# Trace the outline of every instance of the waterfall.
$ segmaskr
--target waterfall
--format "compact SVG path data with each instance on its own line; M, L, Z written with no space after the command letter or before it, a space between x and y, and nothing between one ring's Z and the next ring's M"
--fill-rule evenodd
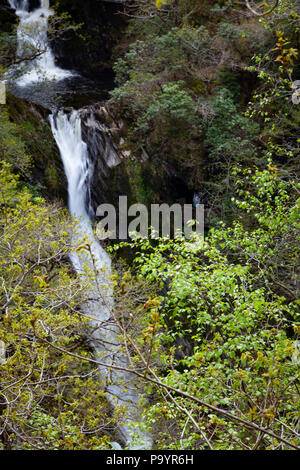
M26 11L28 10L28 0L9 0L10 7L13 9L17 10Z
M94 235L90 219L92 211L90 194L89 179L93 170L86 144L82 139L80 111L73 111L69 114L60 109L56 114L49 117L52 131L61 155L68 183L69 211L77 222L76 228L72 241L71 261L80 278L88 282L87 269L94 273L93 282L88 289L82 310L91 320L91 330L92 344L97 355L103 364L99 369L102 380L106 382L105 388L108 399L113 407L121 407L126 415L118 427L120 437L128 449L152 449L152 439L143 429L141 417L141 405L138 390L131 374L124 369L128 368L127 358L122 352L122 346L119 338L120 332L111 315L113 304L113 291L110 279L111 267L111 260ZM18 42L18 56L30 55L35 49L42 53L28 63L25 71L17 80L17 85L24 86L41 81L44 77L48 80L62 79L71 76L71 72L63 70L57 67L47 41L48 19L53 13L49 8L49 0L40 0L40 7L29 13L28 0L9 0L10 5L15 11L20 20L17 32ZM88 244L92 255L85 250L79 251L75 249L84 244ZM121 370L112 369L111 365L118 366ZM114 155L112 151L108 155Z
M47 38L48 30L48 18L54 13L49 7L49 0L40 0L40 7L29 13L29 9L28 0L9 0L9 4L15 11L20 21L17 30L18 47L17 52L17 56L21 58L30 58L24 61L23 71L19 68L13 67L10 73L21 72L21 76L15 82L20 86L26 86L32 83L40 82L44 80L51 81L64 79L72 76L72 72L59 68L55 63L55 58L49 46Z
M88 179L89 171L92 171L86 146L81 137L81 120L79 111L73 111L69 116L61 109L56 116L51 115L50 120L52 131L60 152L68 182L69 212L78 220L77 229L72 241L73 249L70 257L74 267L79 275L85 277L86 267L95 274L95 283L86 294L86 298L93 299L86 302L82 308L85 314L92 318L91 325L93 346L96 352L100 354L100 360L107 365L99 367L103 379L106 379L107 396L113 406L121 406L125 411L126 417L123 423L118 428L120 436L129 449L152 449L152 440L148 434L142 430L141 413L141 404L136 386L131 373L121 370L110 369L111 364L125 368L129 367L127 359L121 351L121 346L119 338L120 332L111 317L111 309L113 305L112 287L110 279L111 267L111 259L95 238L88 214L89 193ZM92 257L85 251L78 253L75 248L87 242L91 248ZM99 288L103 299L99 297Z

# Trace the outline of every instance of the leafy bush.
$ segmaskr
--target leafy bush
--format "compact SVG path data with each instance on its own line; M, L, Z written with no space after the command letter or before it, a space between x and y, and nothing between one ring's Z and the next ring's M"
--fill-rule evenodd
M29 170L31 162L31 157L27 154L26 149L24 144L20 138L20 132L18 126L10 121L6 109L2 107L0 110L0 158L8 162L12 165L14 169L24 174Z
M259 126L254 122L245 117L239 113L237 107L232 98L232 94L226 89L219 89L211 100L211 105L214 112L214 117L207 124L206 136L204 142L207 148L209 158L213 160L212 165L224 165L227 169L234 163L242 158L245 163L251 159L253 163L255 161L256 147L253 141L253 137L259 133Z
M80 304L84 297L85 286L70 271L66 261L70 246L69 232L72 227L64 211L55 205L46 204L41 198L34 198L26 188L21 189L17 177L12 174L6 162L0 169L0 363L1 377L0 392L1 398L0 421L1 432L0 449L50 449L107 448L109 439L104 432L107 423L114 424L109 415L110 409L100 386L98 369L63 351L70 348L87 359L93 355L84 339L88 332L88 320L80 313Z
M299 204L291 183L280 180L271 165L267 170L245 173L239 183L243 188L245 179L248 187L240 190L240 199L236 202L242 213L255 219L257 226L252 231L238 221L231 230L224 225L212 231L205 242L197 238L193 241L160 239L155 245L147 240L134 241L138 251L134 263L141 277L161 285L161 294L151 308L143 311L153 335L148 360L148 376L158 383L160 392L148 413L148 419L155 427L159 449L287 449L300 446L297 426L299 411L298 367L300 358L298 350L300 327L295 294L287 295L294 281L294 271L299 253L299 220L297 209ZM282 282L280 275L281 268L285 274L283 293L279 294L277 284ZM189 343L190 354L183 353L180 348ZM280 258L280 248L287 244L287 251Z

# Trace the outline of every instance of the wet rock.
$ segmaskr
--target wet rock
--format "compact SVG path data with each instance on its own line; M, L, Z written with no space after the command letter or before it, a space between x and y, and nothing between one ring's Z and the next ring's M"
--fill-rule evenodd
M111 114L109 108L102 103L81 109L82 127L82 138L86 142L93 167L90 173L90 184L92 205L95 211L99 204L108 202L113 204L117 204L119 195L130 194L130 187L126 171L125 159L128 157L120 147L121 136L123 132L122 122L115 120Z
M51 45L57 60L58 65L66 69L79 71L81 75L97 80L103 80L107 82L106 88L112 88L113 84L113 75L111 69L112 64L111 62L112 48L118 43L121 33L125 26L125 17L119 14L122 8L122 4L118 2L107 2L91 0L85 0L84 4L79 0L60 0L58 7L58 13L66 12L70 14L72 24L81 25L80 31L67 31L59 38L54 40Z
M179 338L177 338L175 342L175 359L177 360L181 360L188 356L191 356L193 353L193 348L191 344L187 338L183 337Z
M56 144L53 138L48 118L50 110L42 105L36 104L21 98L8 94L7 97L7 108L11 121L19 125L20 136L33 160L33 166L31 172L27 176L27 183L34 187L38 185L43 196L49 200L59 198L67 202L67 184L62 163L60 157Z

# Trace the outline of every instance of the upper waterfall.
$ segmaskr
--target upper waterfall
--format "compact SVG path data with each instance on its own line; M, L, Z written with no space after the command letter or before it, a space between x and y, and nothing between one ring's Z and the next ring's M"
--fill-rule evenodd
M29 9L28 0L9 0L10 7L14 9L20 21L17 31L18 44L17 55L24 60L23 70L18 67L18 73L22 72L16 81L19 86L25 86L36 82L40 82L44 80L51 81L64 79L73 75L70 71L64 70L58 67L55 63L55 58L49 46L47 37L48 33L48 19L54 12L49 7L49 0L40 0L40 7L29 13ZM15 67L13 71L17 71Z
M28 9L28 0L8 0L10 5L12 9L23 11L27 11Z

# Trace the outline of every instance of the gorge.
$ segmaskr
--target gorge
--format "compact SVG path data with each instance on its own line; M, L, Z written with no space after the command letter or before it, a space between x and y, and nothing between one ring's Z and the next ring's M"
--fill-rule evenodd
M300 356L299 277L300 242L299 237L300 106L298 97L300 77L299 0L234 1L228 0L49 0L0 0L0 81L7 98L0 103L0 450L56 450L97 451L98 464L110 454L109 463L189 463L205 450L276 451L300 448L299 368ZM105 239L100 221L103 216L112 235ZM178 222L183 219L190 230L191 238ZM141 233L143 237L128 237L128 229ZM197 225L197 213L205 214Z

